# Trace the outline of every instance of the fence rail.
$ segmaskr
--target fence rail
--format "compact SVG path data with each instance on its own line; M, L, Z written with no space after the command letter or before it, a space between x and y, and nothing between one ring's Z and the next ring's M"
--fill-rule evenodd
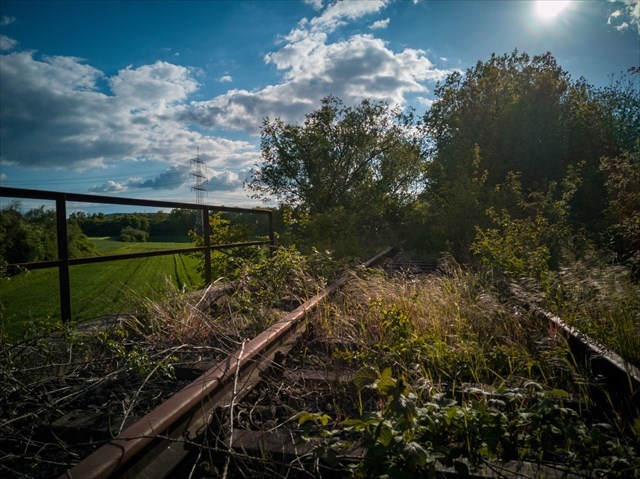
M55 201L57 246L58 256L57 260L11 264L7 266L31 270L47 268L58 268L61 317L63 321L71 321L71 294L69 266L96 263L126 259L134 259L147 257L200 252L204 253L205 260L204 264L205 282L210 283L212 279L211 264L211 252L217 250L262 245L274 246L275 240L273 222L273 214L271 210L207 205L168 201L115 197L4 187L0 187L0 197ZM152 251L147 252L79 258L69 258L67 223L67 202L90 203L165 208L199 210L202 215L204 246L190 248ZM253 214L268 216L268 240L212 245L210 239L211 233L208 219L210 214L219 212Z

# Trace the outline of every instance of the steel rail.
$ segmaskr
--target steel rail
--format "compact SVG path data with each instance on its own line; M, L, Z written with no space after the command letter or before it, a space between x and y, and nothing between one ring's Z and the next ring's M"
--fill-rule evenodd
M561 335L566 341L575 359L580 358L583 365L590 373L591 377L600 378L591 390L596 403L607 408L613 406L620 418L625 422L633 422L637 418L640 411L640 369L627 361L615 352L595 340L578 329L568 324L559 317L546 310L532 305L528 305L529 310L536 316L547 323L551 333ZM601 387L605 387L605 392L601 392Z
M101 479L113 477L128 467L154 443L167 437L171 429L181 424L186 424L181 436L193 437L195 432L201 430L202 425L207 423L215 406L210 399L234 378L236 371L247 370L247 366L267 356L267 352L286 339L300 324L305 316L314 311L324 300L343 286L350 279L349 275L343 275L319 293L248 342L240 349L208 370L195 380L119 434L117 438L102 446L82 461L64 473L59 479ZM363 264L364 267L372 266L394 252L394 248L389 247Z

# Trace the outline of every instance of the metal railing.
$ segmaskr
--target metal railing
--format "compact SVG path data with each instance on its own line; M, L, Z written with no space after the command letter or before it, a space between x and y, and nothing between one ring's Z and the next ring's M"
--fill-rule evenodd
M57 249L59 259L55 260L11 264L6 266L31 270L47 268L58 268L61 317L63 321L71 320L70 266L136 258L200 252L204 253L204 274L206 283L212 282L211 252L215 250L262 245L268 245L271 249L275 244L273 221L273 212L265 209L257 209L206 205L166 201L115 197L46 191L6 187L0 187L0 197L55 201ZM187 248L151 251L147 252L77 258L69 258L67 223L67 202L91 203L133 206L180 209L199 210L202 215L204 246ZM210 214L219 212L253 214L268 216L268 240L253 241L212 245L210 240L211 232L208 219Z

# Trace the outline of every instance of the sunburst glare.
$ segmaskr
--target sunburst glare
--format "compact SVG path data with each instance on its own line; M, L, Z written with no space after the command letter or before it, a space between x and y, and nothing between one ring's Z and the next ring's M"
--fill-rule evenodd
M544 20L551 20L555 18L571 4L571 1L555 0L539 0L535 2L535 9L536 15L540 18Z

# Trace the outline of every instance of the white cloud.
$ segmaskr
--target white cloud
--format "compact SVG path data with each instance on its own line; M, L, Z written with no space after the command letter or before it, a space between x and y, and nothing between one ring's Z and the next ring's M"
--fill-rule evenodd
M4 163L36 168L61 168L80 170L114 165L124 161L152 160L163 163L177 164L193 156L196 144L200 146L203 157L212 165L242 168L259 160L259 152L254 144L210 136L192 130L180 120L187 97L199 87L188 68L164 62L126 68L111 77L73 57L44 57L38 60L33 52L15 52L1 56L0 81L0 125L0 156ZM110 85L110 91L101 91L99 85Z
M188 68L161 61L158 61L152 65L146 65L136 68L128 67L109 80L111 89L119 100L127 103L131 109L162 110L167 106L186 99L188 95L196 91L199 84L193 79Z
M16 19L17 18L4 15L1 17L0 18L0 26L6 26L16 21Z
M181 164L173 165L154 178L145 180L140 178L133 178L129 179L125 182L125 186L129 188L148 188L156 190L172 190L180 188L188 182L190 178L190 174L191 170L189 165L185 163Z
M321 10L323 6L323 0L304 0L304 3L309 5L313 7L314 10Z
M109 180L99 185L94 185L87 190L93 193L119 193L131 190L149 189L158 190L174 190L192 184L190 164L185 163L181 164L172 165L153 178L146 179L138 177L128 179L122 182ZM205 167L205 175L207 179L204 185L208 192L229 192L242 190L244 181L250 169L245 169L239 174L228 169L218 170L211 170Z
M373 30L380 29L386 29L388 26L390 22L390 18L386 18L386 19L377 21L372 24L371 24L369 28Z
M609 2L617 7L614 11L610 13L607 22L609 25L613 25L616 30L621 31L627 30L626 29L633 24L640 35L640 0L610 0Z
M423 50L407 49L397 52L392 51L386 42L371 35L356 34L334 42L329 41L329 34L347 19L353 19L377 12L384 7L385 2L364 2L341 2L331 5L319 16L310 20L304 19L285 37L286 43L279 49L264 56L265 63L274 65L283 75L283 82L254 91L235 89L208 101L193 102L184 112L184 119L207 128L219 127L234 130L243 130L256 135L265 116L279 117L288 122L299 121L309 112L318 106L321 98L329 94L340 97L349 105L367 98L386 101L392 104L402 104L406 94L426 92L425 83L442 79L449 71L435 68Z
M97 193L105 193L122 192L128 189L126 185L116 182L112 180L109 180L101 185L94 185L88 189L88 192Z
M434 101L435 100L425 97L420 96L415 98L415 100L420 104L428 108L429 108L433 105Z
M227 82L232 82L233 80L232 76L230 75L223 75L217 80L222 83Z
M349 1L338 1L328 6L322 14L308 22L312 31L322 31L328 33L333 31L340 26L345 25L347 20L354 20L369 14L376 13L382 9L387 5L388 0L353 0ZM300 26L304 26L307 22L303 20Z
M0 51L6 51L14 49L17 45L19 43L15 40L9 37L4 35L0 35Z
M0 173L0 180L7 180L8 178L8 176L4 173Z
M242 177L236 173L228 170L224 170L222 171L213 171L207 182L207 189L209 192L226 191L233 191L242 189L243 185L244 177Z

